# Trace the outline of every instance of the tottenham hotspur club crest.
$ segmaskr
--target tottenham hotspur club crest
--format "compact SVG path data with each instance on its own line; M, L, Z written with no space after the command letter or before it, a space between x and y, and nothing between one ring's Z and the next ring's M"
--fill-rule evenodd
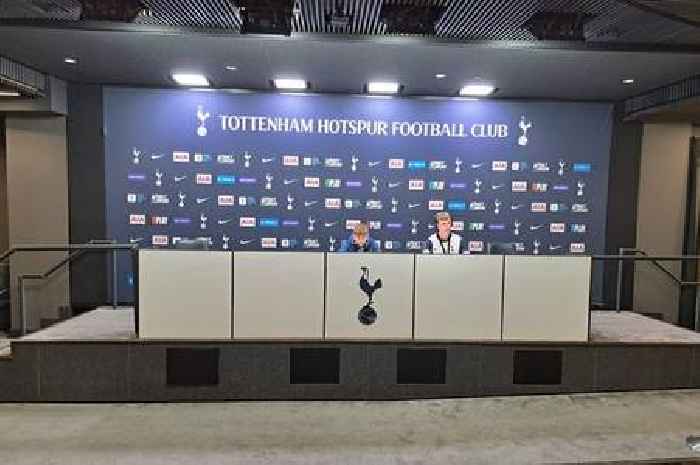
M529 142L528 135L528 131L532 126L532 122L527 120L526 119L525 115L522 115L519 123L519 127L522 133L518 139L518 145L522 146L526 146Z
M210 113L205 112L203 105L197 105L197 111L196 115L198 122L198 126L196 132L199 137L204 137L207 135L208 131L205 125L206 121L210 117Z

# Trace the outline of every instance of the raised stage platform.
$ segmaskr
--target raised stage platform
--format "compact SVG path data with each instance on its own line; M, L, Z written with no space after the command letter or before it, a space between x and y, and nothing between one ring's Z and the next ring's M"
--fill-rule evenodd
M441 342L308 341L194 341L142 340L135 337L133 308L100 308L12 342L11 351L0 356L0 401L138 401L257 399L393 399L636 390L645 389L700 388L700 334L631 312L592 311L590 341L585 343Z

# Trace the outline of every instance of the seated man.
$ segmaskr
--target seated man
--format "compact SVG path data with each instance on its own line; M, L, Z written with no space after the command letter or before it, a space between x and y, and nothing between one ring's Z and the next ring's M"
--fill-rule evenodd
M452 232L452 218L448 212L440 212L435 215L435 222L437 231L428 238L426 253L437 254L460 254L464 253L463 242L461 236Z
M379 243L369 237L369 230L367 224L363 223L359 223L354 227L353 232L348 239L341 241L339 252L379 252Z

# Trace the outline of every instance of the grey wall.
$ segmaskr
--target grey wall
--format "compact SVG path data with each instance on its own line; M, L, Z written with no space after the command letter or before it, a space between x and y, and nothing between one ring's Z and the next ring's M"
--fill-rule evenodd
M69 177L70 227L70 238L72 243L82 243L97 239L105 239L106 226L105 217L105 164L103 134L102 89L100 85L85 85L71 84L68 88L68 99L69 115L67 120ZM99 253L85 254L71 264L71 300L74 310L88 309L106 303L109 298L106 283L108 279L106 255Z
M64 243L68 241L68 169L66 145L66 119L62 116L7 116L6 123L7 196L10 246L29 243ZM38 329L43 318L57 318L59 306L67 305L69 301L68 288L69 283L68 270L58 271L51 279L28 286L26 300L27 328ZM17 277L24 273L42 273L64 257L64 253L19 253L11 258L12 308L12 330L20 328L18 300Z
M637 247L651 254L680 255L683 249L690 140L692 133L692 124L670 123L666 124L645 124L643 132L638 202L637 206L638 218L636 234ZM635 266L634 303L635 310L639 312L662 314L665 320L674 323L678 322L678 305L679 293L676 284L649 263L643 263ZM680 276L680 263L665 263L676 276Z

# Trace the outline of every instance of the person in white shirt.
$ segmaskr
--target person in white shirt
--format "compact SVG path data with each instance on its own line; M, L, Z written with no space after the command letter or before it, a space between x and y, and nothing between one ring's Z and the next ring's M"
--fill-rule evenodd
M465 250L461 236L452 232L452 220L451 215L447 212L440 212L435 215L436 232L428 238L427 243L426 253L435 254L444 254L448 255L459 254L463 254Z

